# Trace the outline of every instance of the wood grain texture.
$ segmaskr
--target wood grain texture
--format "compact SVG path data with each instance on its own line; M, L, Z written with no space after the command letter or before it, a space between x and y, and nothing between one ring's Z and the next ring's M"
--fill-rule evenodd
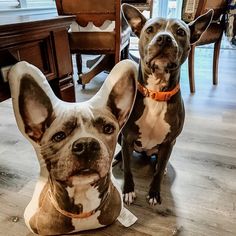
M186 119L183 131L179 137L175 146L168 165L168 172L164 180L162 191L163 204L151 208L146 201L146 196L152 176L152 165L136 154L133 160L132 165L136 186L137 198L135 204L127 208L138 217L138 221L129 228L125 228L117 222L111 226L98 230L81 233L76 235L105 235L117 236L124 235L147 236L151 235L160 236L178 235L191 236L236 236L236 95L235 65L236 57L236 51L221 50L219 69L219 82L217 86L212 85L212 69L211 62L212 50L197 49L195 77L196 94L190 95L187 74L187 64L182 65L182 73L181 88L186 109ZM29 232L24 223L23 215L24 209L31 198L39 169L35 154L31 146L19 132L16 126L10 99L0 103L0 236L33 236ZM80 86L76 84L77 101L81 101L89 98L98 90L107 74L103 74L94 79L83 91ZM122 186L123 180L122 171L119 164L114 168L114 175Z
M43 72L57 96L65 101L73 102L75 99L74 87L72 79L73 70L72 69L72 64L67 31L71 23L75 18L72 16L57 16L48 14L38 15L33 16L27 15L28 16L2 17L0 15L0 67L12 65L19 61L26 61L36 66ZM5 83L0 72L0 101L4 101L5 99L10 98L10 93L8 83ZM59 85L63 82L63 86Z

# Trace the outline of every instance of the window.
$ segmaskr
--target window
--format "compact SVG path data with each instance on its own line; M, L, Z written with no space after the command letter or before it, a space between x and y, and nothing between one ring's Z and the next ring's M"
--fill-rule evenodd
M0 9L11 9L19 7L20 5L18 0L0 0Z
M34 8L39 7L55 7L55 0L24 0L25 3L26 1L26 7ZM23 0L19 0L20 2Z
M34 8L55 8L55 0L0 0L0 10L10 10L17 9Z
M158 16L165 17L169 17L176 18L174 17L181 18L181 12L182 4L182 0L153 0L154 2L153 17L160 17Z

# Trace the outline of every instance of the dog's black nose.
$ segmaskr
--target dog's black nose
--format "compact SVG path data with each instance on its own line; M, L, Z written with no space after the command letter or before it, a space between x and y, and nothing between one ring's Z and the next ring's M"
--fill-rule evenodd
M161 46L168 45L172 43L172 39L170 35L168 34L162 34L158 35L156 39L156 43Z
M83 137L85 138L81 138L75 141L72 146L72 152L77 155L80 155L88 153L89 154L97 152L100 150L100 146L99 142L95 139L90 137Z

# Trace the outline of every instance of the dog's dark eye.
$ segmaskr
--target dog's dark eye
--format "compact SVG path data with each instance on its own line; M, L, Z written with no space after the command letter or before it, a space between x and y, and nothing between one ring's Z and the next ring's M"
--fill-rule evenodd
M183 29L179 28L177 31L177 35L181 36L185 36L185 31Z
M103 133L108 134L112 134L114 132L115 128L114 126L110 124L107 124L103 126Z
M66 134L62 131L59 132L53 135L52 140L52 141L57 142L59 142L66 138Z
M148 34L153 33L153 29L154 30L152 26L149 26L146 30L146 31Z

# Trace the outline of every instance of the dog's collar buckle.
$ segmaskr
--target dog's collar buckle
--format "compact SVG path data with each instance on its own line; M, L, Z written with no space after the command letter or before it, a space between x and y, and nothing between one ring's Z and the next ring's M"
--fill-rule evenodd
M180 89L180 87L179 82L175 87L175 88L170 91L165 92L153 91L148 89L144 86L139 83L138 84L138 90L143 96L152 98L153 100L158 101L169 101L173 95L175 95Z

